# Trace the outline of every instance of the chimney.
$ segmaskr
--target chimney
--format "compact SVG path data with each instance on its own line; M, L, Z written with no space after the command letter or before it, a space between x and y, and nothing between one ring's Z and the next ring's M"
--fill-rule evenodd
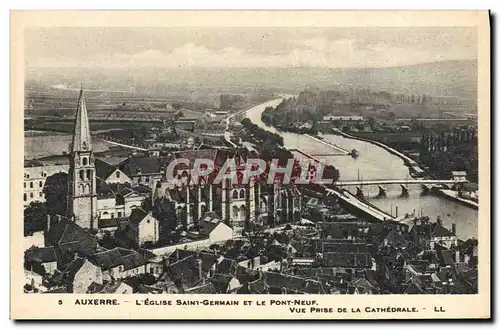
M456 224L454 223L452 223L452 232L453 236L456 236Z
M202 282L203 285L205 282L203 274L202 263L201 259L198 258L197 261L198 268L199 278Z
M254 257L253 260L253 268L259 267L260 265L260 256L256 256L258 257Z
M46 231L49 232L50 230L51 221L51 217L50 214L47 214L47 218Z
M439 215L437 218L437 224L440 226L442 226L442 220Z

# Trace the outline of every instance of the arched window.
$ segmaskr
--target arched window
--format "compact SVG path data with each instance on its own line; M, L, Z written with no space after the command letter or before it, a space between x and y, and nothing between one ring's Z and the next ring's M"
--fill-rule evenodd
M33 197L33 193L31 191L30 195L30 199L34 198Z
M242 199L246 198L245 197L245 191L243 188L240 192L239 197Z
M27 201L27 195L28 194L24 193L23 198L24 201Z
M90 180L91 179L92 171L89 169L88 168L86 172L87 176L86 174L88 180Z
M262 213L266 213L267 211L267 206L266 202L262 201L261 202L260 206L261 210Z
M84 180L85 179L84 174L84 170L80 170L79 172L79 176L80 180Z
M233 193L233 199L237 199L238 197L238 191L234 190Z
M82 184L79 185L79 189L81 192L82 193L86 192L84 190L84 185Z
M33 182L30 182L30 188L33 188Z
M39 183L39 187L43 187L43 183L41 180Z
M120 173L118 170L116 173L116 178L120 178Z
M86 184L86 191L87 193L91 193L91 189L90 184Z
M241 206L241 208L239 210L239 219L242 220L246 218L246 208L245 206Z
M239 210L237 206L233 206L233 212L232 217L233 219L238 217Z
M88 161L86 157L85 157L83 158L82 159L82 163L85 167L88 163Z

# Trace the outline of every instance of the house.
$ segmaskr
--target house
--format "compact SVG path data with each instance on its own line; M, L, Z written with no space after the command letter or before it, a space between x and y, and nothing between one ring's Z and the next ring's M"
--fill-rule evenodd
M103 284L99 284L95 282L90 285L88 289L89 294L90 293L113 294L132 294L133 292L133 288L129 285L122 281L115 281L111 282L106 282Z
M65 268L74 258L75 254L81 257L88 257L93 255L97 249L97 239L88 230L81 227L72 220L59 216L55 219L51 219L48 225L48 230L45 237L46 241L46 246L55 246L58 253L58 268Z
M42 272L38 274L51 274L55 272L57 268L58 263L58 259L57 255L56 250L53 245L48 247L38 248L31 248L25 251L25 268L35 270L44 268Z
M33 232L29 235L23 237L23 243L24 249L27 249L33 247L37 247L42 248L40 247L45 247L45 239L44 232L43 230L41 231Z
M269 293L290 294L324 294L325 292L321 283L317 280L308 279L301 277L289 275L273 272L266 272L263 276L264 280L264 284L268 289ZM249 286L252 286L256 283L250 283ZM251 287L250 290L251 290L255 287Z
M241 287L240 281L235 277L231 275L223 274L216 274L212 277L211 282L214 287L216 291L216 293L223 294L229 293L236 290Z
M24 291L27 292L44 292L48 289L43 285L43 282L44 276L36 271L28 270L30 269L25 269L24 271L25 285Z
M203 282L204 279L202 270L201 263L193 254L172 264L168 265L168 272L171 279L177 286L185 291L186 290L195 287L199 284Z
M211 254L211 253L177 249L170 255L169 260L170 263L173 263L191 256L195 257L201 267L203 277L208 278L212 277L217 270L219 263L225 258L220 255Z
M367 279L363 278L357 278L349 283L349 286L353 288L354 290L354 294L372 294L376 292L377 292L377 290Z
M100 267L95 264L87 259L78 257L67 266L63 273L63 282L68 286L68 290L73 293L78 293L83 294L87 293L88 289L93 283L102 284L103 282L103 274Z
M452 171L452 179L457 182L466 182L467 180L467 173L464 171Z
M102 275L103 279L108 281L135 276L146 273L146 266L147 262L143 255L136 251L122 248L115 248L113 249L97 253L91 257L92 261L102 270Z
M150 274L157 278L161 277L164 273L165 265L165 258L163 257L158 256L155 254L146 249L140 249L139 252L145 259L147 261L146 266L146 273Z
M328 115L330 116L325 116L323 117L323 121L363 121L363 116L355 116L357 115L349 116L344 116L332 115Z
M111 184L119 184L132 183L132 179L125 174L122 170L116 166L109 163L101 159L96 158L95 163L96 172L96 176L106 183Z
M437 243L449 249L458 246L458 240L456 236L456 225L452 223L452 229L451 231L444 227L441 219L438 217L436 222L430 222L428 217L419 218L414 219L414 224L409 233L409 236L417 247L434 249Z
M24 170L23 195L23 203L26 208L31 202L45 202L45 196L44 189L47 178L53 175L63 173L68 173L69 165L66 158L65 164L45 165L42 163L32 161L28 162L25 162Z
M148 186L139 184L132 187L130 183L109 183L102 181L98 178L97 194L98 228L101 230L115 230L117 226L112 226L108 220L111 219L129 217L134 209L140 207L146 198L151 195L151 190Z
M233 239L233 229L224 223L220 218L215 212L206 212L200 222L200 235L209 239L209 244L214 244L227 241Z
M145 185L152 189L156 186L156 183L162 179L165 173L165 161L168 160L161 157L153 157L138 155L136 156L131 156L127 159L118 165L119 170L132 180L131 185L133 186L141 184Z
M119 223L119 227L115 233L115 237L125 243L131 243L135 246L143 246L147 244L156 244L159 240L159 222L156 218L152 216L152 212L146 212L141 207L133 210L128 220L124 220Z
M457 188L459 197L476 201L477 203L478 197L478 193L479 189L478 184L473 183L469 183L465 182L467 183L461 183Z

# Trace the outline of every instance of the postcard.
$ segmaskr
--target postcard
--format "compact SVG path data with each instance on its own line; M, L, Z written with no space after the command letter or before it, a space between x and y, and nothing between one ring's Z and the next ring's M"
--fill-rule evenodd
M12 11L11 24L11 319L490 319L490 28L488 11Z

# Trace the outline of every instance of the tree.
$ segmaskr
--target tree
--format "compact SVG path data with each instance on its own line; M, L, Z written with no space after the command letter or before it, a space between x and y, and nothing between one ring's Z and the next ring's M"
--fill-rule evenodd
M370 116L367 118L367 122L371 129L374 130L376 126L376 121L374 117L373 116Z
M177 120L181 117L184 117L184 113L182 111L178 111L175 115L175 120Z
M182 104L180 103L173 103L172 106L173 109L178 110L182 109Z
M152 210L153 208L152 200L151 197L146 197L141 204L141 208L146 211L148 212Z
M68 173L57 173L48 177L44 186L43 191L45 195L46 203L49 214L54 215L58 214L61 215L67 215L68 205L67 206L68 190Z
M167 242L177 242L180 237L180 235L176 233L177 226L179 225L179 219L177 215L175 207L175 203L166 198L162 198L160 199L156 199L153 207L152 212L153 216L159 220L160 224L160 240Z
M32 202L28 207L24 209L24 235L26 236L31 235L35 232L41 231L45 229L47 225L47 215L49 214L47 204L39 202Z

